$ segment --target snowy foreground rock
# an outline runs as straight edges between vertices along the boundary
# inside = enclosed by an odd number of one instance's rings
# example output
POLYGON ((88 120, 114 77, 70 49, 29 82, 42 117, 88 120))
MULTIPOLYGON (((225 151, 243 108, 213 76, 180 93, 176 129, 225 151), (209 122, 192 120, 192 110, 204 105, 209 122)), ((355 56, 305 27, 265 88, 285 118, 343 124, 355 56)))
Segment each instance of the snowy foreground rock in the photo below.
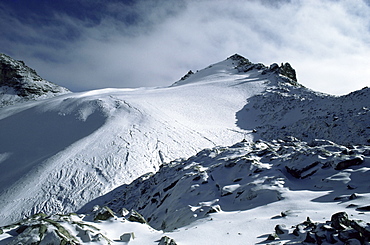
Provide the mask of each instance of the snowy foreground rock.
POLYGON ((342 146, 326 140, 318 140, 308 143, 300 141, 293 137, 289 137, 283 140, 269 142, 260 140, 254 143, 244 141, 230 147, 219 147, 204 150, 186 160, 177 160, 162 166, 157 173, 145 175, 128 185, 122 186, 102 197, 90 203, 83 214, 56 215, 48 216, 40 214, 6 227, 2 227, 4 241, 12 241, 12 245, 22 241, 47 242, 51 238, 59 242, 108 244, 121 241, 125 241, 134 244, 167 244, 160 241, 173 239, 180 244, 223 244, 230 239, 233 244, 245 244, 245 238, 253 244, 259 240, 274 244, 295 244, 303 242, 318 244, 325 242, 329 244, 357 244, 363 244, 370 241, 369 206, 370 199, 368 179, 370 166, 370 146, 342 146), (321 223, 312 221, 310 217, 322 220, 321 223), (239 238, 231 237, 233 233, 238 234, 239 238), (270 234, 264 233, 270 229, 270 234), (296 222, 300 219, 305 222, 296 222))
POLYGON ((365 88, 345 96, 332 96, 311 91, 298 83, 294 69, 288 64, 266 66, 252 63, 238 54, 197 72, 190 72, 170 87, 130 89, 108 89, 79 93, 70 93, 52 98, 5 106, 0 111, 0 164, 3 170, 0 174, 0 244, 178 244, 369 244, 370 186, 368 182, 370 166, 370 89, 365 88))

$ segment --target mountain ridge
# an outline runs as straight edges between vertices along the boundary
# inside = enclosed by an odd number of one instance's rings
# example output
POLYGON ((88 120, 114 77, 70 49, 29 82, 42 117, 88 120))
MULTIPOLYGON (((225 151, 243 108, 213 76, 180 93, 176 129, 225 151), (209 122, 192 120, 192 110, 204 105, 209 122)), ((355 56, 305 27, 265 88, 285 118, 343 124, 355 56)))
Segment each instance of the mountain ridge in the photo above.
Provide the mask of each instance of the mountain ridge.
MULTIPOLYGON (((315 219, 321 219, 335 211, 342 211, 349 200, 353 205, 345 210, 358 219, 370 220, 367 212, 361 215, 370 197, 365 185, 369 162, 370 89, 366 88, 343 96, 334 96, 312 91, 297 82, 295 71, 289 63, 266 65, 253 63, 238 54, 191 74, 167 87, 131 89, 107 89, 65 94, 44 100, 17 104, 0 109, 0 163, 4 171, 0 173, 0 226, 28 217, 14 227, 25 226, 26 231, 18 236, 6 225, 7 235, 0 235, 0 245, 3 238, 15 243, 36 234, 35 242, 63 239, 76 243, 105 244, 118 242, 120 235, 109 224, 136 230, 141 236, 124 235, 132 244, 155 244, 168 239, 148 230, 148 223, 183 244, 211 244, 203 234, 218 238, 212 244, 224 244, 227 238, 233 244, 245 244, 245 232, 253 243, 262 242, 268 237, 261 233, 272 231, 279 220, 291 226, 299 223, 306 214, 315 219), (133 227, 130 220, 143 220, 135 212, 143 214, 145 221, 140 231, 133 227), (85 228, 89 225, 100 226, 106 233, 97 234, 96 228, 88 237, 85 228), (98 222, 92 216, 106 213, 108 221, 98 222), (232 231, 247 224, 254 224, 245 230, 231 236, 232 231), (60 235, 59 226, 63 226, 73 239, 60 235), (223 227, 226 232, 213 230, 214 225, 223 227), (50 227, 41 233, 40 224, 50 227), (68 213, 78 211, 78 215, 68 213)), ((282 237, 270 235, 278 240, 303 241, 307 234, 302 231, 296 239, 287 229, 282 237)))
POLYGON ((52 83, 43 79, 37 74, 35 70, 25 65, 24 61, 19 61, 14 59, 9 56, 0 53, 0 105, 1 107, 27 101, 49 98, 70 92, 68 89, 52 83))

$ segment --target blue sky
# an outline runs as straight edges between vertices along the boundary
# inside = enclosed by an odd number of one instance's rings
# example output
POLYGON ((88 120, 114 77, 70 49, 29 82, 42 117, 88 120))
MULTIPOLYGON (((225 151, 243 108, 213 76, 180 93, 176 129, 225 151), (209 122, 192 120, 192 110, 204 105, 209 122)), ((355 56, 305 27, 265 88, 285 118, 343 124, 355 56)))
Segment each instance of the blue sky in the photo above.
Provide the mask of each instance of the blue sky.
POLYGON ((143 1, 101 0, 1 0, 0 5, 0 52, 25 61, 27 65, 35 69, 43 78, 66 87, 74 91, 79 91, 110 87, 127 87, 164 86, 172 84, 190 70, 197 70, 224 59, 237 52, 256 63, 261 62, 267 65, 274 63, 289 62, 296 69, 299 82, 314 90, 334 94, 344 94, 370 85, 370 0, 283 0, 215 1, 197 0, 160 1, 150 0, 143 1))

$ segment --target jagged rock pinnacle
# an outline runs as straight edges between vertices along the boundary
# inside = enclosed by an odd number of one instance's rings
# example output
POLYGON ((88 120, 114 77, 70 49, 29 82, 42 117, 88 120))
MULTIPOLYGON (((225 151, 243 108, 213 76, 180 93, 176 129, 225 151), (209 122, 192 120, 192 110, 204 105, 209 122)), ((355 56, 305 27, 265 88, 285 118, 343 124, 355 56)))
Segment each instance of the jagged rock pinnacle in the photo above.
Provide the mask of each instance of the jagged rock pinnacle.
POLYGON ((291 79, 296 82, 297 82, 296 73, 294 69, 293 69, 289 63, 285 63, 285 64, 282 63, 280 67, 278 68, 280 68, 279 72, 280 74, 285 76, 291 79))

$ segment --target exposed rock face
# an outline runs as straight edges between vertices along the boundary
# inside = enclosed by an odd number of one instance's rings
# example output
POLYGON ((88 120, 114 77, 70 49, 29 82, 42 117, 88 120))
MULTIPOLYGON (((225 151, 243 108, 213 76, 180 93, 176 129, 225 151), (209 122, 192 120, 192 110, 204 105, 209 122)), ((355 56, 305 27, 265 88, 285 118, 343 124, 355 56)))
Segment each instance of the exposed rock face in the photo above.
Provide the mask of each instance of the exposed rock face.
POLYGON ((185 80, 189 77, 195 73, 191 70, 188 70, 190 71, 179 80, 185 80))
POLYGON ((349 226, 350 221, 349 221, 347 213, 343 212, 338 212, 340 213, 333 214, 331 218, 331 226, 336 229, 339 230, 343 230, 348 226, 349 226))
POLYGON ((143 216, 136 211, 135 210, 131 210, 130 214, 127 217, 128 220, 134 222, 143 223, 141 224, 146 224, 147 222, 143 216))
POLYGON ((282 63, 280 67, 276 62, 268 67, 260 63, 255 64, 249 61, 249 60, 238 54, 235 54, 231 56, 228 59, 235 61, 235 68, 240 72, 245 72, 249 71, 253 69, 259 70, 263 70, 263 73, 274 72, 283 76, 286 78, 286 82, 298 87, 302 87, 302 85, 298 83, 295 70, 292 67, 289 63, 282 63))
POLYGON ((297 82, 296 73, 294 69, 293 69, 289 63, 284 63, 286 64, 281 64, 281 66, 279 68, 279 72, 280 74, 289 78, 296 82, 297 82))
POLYGON ((4 54, 0 54, 0 107, 30 100, 35 100, 39 99, 52 97, 58 95, 70 92, 69 90, 63 87, 54 84, 43 79, 37 74, 35 70, 25 65, 24 61, 19 61, 15 60, 8 56, 4 54))
POLYGON ((165 236, 163 236, 160 241, 159 244, 160 245, 177 245, 177 244, 174 240, 169 237, 165 236))
POLYGON ((97 207, 96 207, 94 220, 108 220, 109 218, 113 218, 115 216, 113 212, 110 208, 106 207, 101 208, 97 207))
POLYGON ((267 67, 260 63, 256 64, 253 63, 249 61, 249 60, 238 54, 235 54, 231 56, 227 59, 234 61, 235 65, 235 69, 237 69, 239 73, 240 72, 247 72, 254 69, 258 70, 267 69, 267 67))

